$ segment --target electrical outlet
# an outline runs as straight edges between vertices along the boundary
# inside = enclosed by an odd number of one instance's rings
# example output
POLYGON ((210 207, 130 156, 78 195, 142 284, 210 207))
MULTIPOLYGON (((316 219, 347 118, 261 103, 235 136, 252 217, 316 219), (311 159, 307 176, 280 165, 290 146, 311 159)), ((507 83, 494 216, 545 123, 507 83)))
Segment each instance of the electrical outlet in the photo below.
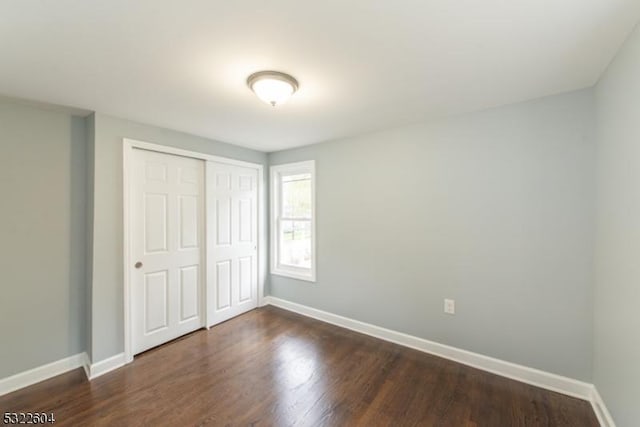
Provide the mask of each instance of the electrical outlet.
POLYGON ((448 314, 454 315, 455 313, 455 300, 451 299, 445 299, 444 302, 444 312, 448 314))

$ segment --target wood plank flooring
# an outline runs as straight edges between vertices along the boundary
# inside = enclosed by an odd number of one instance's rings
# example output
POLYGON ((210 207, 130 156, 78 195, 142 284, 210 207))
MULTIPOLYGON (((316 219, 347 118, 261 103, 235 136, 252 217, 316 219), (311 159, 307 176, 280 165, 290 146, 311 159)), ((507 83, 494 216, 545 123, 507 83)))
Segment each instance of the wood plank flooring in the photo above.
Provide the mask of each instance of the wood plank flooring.
POLYGON ((597 420, 588 402, 541 389, 343 329, 272 307, 265 307, 231 320, 206 331, 199 331, 138 356, 133 363, 89 382, 79 369, 7 395, 0 397, 0 412, 55 412, 56 425, 71 426, 437 426, 598 426, 597 420))

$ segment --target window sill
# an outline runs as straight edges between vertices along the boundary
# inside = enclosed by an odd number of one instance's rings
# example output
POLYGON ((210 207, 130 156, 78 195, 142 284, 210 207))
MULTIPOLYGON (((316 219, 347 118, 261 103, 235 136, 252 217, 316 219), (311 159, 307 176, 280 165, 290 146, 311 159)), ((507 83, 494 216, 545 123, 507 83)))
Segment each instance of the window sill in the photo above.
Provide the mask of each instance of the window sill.
POLYGON ((272 270, 271 273, 273 275, 290 278, 314 283, 316 282, 315 274, 307 275, 288 271, 280 270, 272 270))

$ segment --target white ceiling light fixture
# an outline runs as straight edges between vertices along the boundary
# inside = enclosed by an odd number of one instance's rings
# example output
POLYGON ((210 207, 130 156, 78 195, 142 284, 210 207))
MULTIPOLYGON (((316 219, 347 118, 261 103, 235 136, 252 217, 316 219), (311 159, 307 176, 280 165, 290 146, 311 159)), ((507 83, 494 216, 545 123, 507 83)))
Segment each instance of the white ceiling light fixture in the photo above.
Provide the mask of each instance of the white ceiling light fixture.
POLYGON ((298 81, 293 77, 284 73, 276 71, 260 71, 249 76, 247 80, 247 84, 252 91, 262 100, 273 107, 280 105, 288 100, 298 89, 298 81))

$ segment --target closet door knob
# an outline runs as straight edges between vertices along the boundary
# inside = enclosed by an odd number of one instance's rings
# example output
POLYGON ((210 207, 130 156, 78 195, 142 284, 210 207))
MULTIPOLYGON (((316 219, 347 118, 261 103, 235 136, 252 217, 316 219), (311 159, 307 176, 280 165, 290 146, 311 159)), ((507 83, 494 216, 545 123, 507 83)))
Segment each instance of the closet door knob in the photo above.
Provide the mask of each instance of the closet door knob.
POLYGON ((135 263, 135 267, 136 269, 140 269, 143 265, 142 262, 139 261, 135 263))

